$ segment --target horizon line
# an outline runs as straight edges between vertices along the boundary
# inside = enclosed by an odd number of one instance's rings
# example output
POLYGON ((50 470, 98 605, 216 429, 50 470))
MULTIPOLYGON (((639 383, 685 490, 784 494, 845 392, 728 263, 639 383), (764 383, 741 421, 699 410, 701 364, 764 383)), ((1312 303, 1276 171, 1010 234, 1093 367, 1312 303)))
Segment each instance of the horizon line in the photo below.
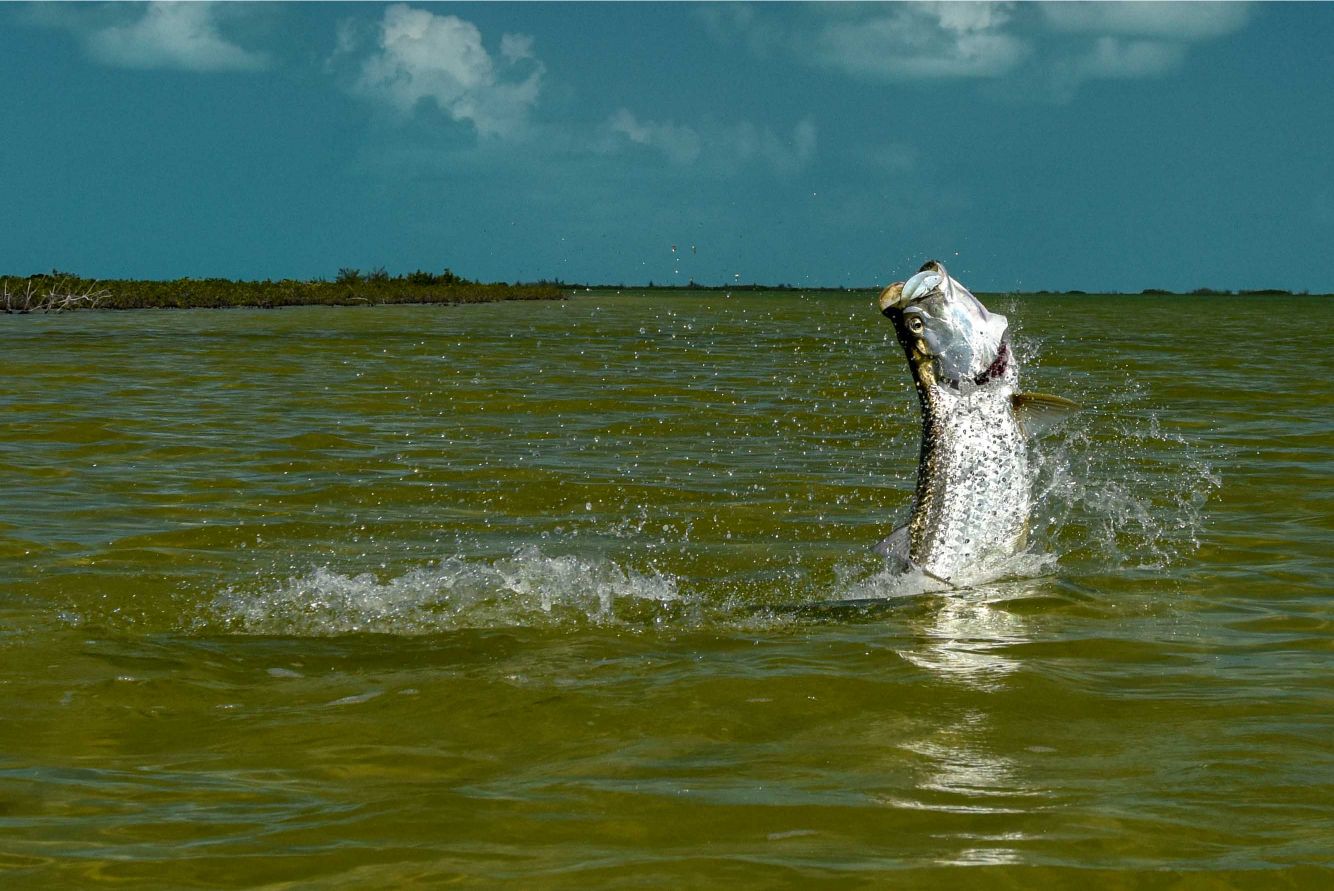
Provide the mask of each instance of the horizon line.
MULTIPOLYGON (((734 290, 761 291, 822 291, 869 292, 881 290, 888 285, 880 284, 839 285, 748 282, 714 284, 690 280, 684 283, 661 283, 651 279, 647 283, 573 282, 559 278, 519 279, 500 279, 493 282, 484 282, 459 276, 459 281, 483 284, 524 285, 550 285, 564 288, 594 290, 679 290, 721 291, 734 290)), ((1291 289, 1274 287, 1222 288, 1203 286, 1187 290, 1151 287, 1132 290, 1085 288, 969 288, 976 293, 991 295, 1049 294, 1074 296, 1107 294, 1128 295, 1221 296, 1270 295, 1312 296, 1334 296, 1334 290, 1291 289)), ((176 281, 277 282, 287 281, 309 283, 339 281, 325 276, 306 278, 231 278, 224 276, 189 276, 146 278, 122 278, 92 277, 54 268, 50 271, 23 275, 0 273, 0 279, 66 278, 98 282, 153 282, 164 283, 176 281)), ((371 281, 376 271, 385 276, 379 281, 409 283, 410 272, 390 276, 377 266, 366 278, 371 281)), ((447 266, 444 274, 454 275, 447 266)), ((350 270, 340 268, 339 276, 350 270)), ((360 270, 350 269, 359 278, 360 270)))

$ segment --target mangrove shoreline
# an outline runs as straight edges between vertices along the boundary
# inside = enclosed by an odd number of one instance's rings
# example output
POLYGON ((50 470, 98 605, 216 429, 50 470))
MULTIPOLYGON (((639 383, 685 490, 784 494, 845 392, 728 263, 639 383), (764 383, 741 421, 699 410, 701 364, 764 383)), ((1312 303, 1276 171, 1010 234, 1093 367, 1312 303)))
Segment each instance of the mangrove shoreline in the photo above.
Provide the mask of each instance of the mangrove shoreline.
MULTIPOLYGON (((30 276, 0 276, 0 314, 56 313, 82 309, 119 310, 142 309, 237 308, 275 308, 301 306, 366 306, 404 304, 454 305, 504 301, 563 300, 576 292, 705 293, 779 293, 873 295, 879 292, 879 286, 846 287, 739 284, 730 285, 672 284, 625 285, 565 283, 559 280, 530 283, 482 283, 459 277, 447 269, 441 274, 418 272, 392 277, 377 269, 365 277, 356 269, 342 269, 336 280, 231 280, 222 278, 159 280, 96 280, 58 271, 30 276)), ((1139 296, 1164 297, 1199 296, 1327 296, 1277 289, 1239 290, 1197 289, 1186 293, 1153 288, 1137 292, 1139 296)), ((1033 296, 1073 296, 1098 298, 1103 292, 1037 290, 1024 292, 977 292, 987 299, 1033 296)))
POLYGON ((271 308, 318 305, 341 306, 400 304, 465 304, 517 300, 558 300, 567 298, 572 288, 545 282, 527 284, 481 283, 459 277, 447 270, 443 274, 419 273, 393 277, 381 274, 363 277, 354 270, 343 270, 336 281, 192 279, 160 280, 96 280, 59 272, 29 276, 0 276, 0 313, 64 312, 79 309, 107 310, 197 308, 271 308))

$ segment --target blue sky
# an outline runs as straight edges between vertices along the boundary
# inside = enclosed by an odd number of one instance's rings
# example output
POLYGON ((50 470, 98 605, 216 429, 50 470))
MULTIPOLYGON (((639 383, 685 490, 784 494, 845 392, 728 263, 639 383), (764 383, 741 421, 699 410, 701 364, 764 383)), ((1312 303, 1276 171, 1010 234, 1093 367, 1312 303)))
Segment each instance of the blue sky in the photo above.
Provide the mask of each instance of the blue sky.
POLYGON ((1264 287, 1334 291, 1334 4, 750 4, 213 4, 0 6, 0 109, 8 126, 0 147, 0 271, 23 273, 59 268, 102 277, 332 277, 340 266, 443 269, 486 280, 553 279, 615 283, 756 281, 807 286, 887 283, 937 256, 977 290, 1264 287))

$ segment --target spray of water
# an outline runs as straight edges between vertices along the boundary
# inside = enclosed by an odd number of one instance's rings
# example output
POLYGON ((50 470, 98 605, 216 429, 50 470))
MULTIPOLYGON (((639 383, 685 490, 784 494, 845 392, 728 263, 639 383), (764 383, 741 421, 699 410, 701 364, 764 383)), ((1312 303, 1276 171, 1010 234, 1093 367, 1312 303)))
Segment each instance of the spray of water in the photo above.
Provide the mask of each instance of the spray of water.
POLYGON ((200 623, 243 633, 322 636, 352 633, 416 634, 461 628, 579 624, 611 625, 626 624, 642 625, 668 621, 681 601, 676 581, 661 574, 630 571, 607 559, 546 555, 529 545, 502 559, 490 560, 454 556, 383 582, 370 573, 347 575, 323 567, 273 585, 228 588, 215 598, 200 623))
MULTIPOLYGON (((955 581, 966 590, 950 589, 916 571, 902 572, 864 554, 820 569, 796 547, 790 574, 758 580, 735 566, 715 576, 675 574, 644 565, 643 555, 669 545, 689 550, 707 542, 646 542, 647 530, 660 519, 646 513, 602 520, 575 539, 543 534, 542 549, 528 544, 499 559, 462 552, 390 579, 320 567, 278 582, 262 580, 224 590, 211 600, 199 625, 239 633, 325 636, 361 632, 416 634, 484 627, 601 626, 623 628, 753 627, 808 618, 825 607, 844 617, 837 604, 892 603, 920 597, 1011 596, 1006 582, 1048 576, 1161 570, 1187 559, 1199 544, 1207 500, 1219 484, 1210 456, 1200 443, 1165 425, 1151 406, 1143 385, 1128 376, 1114 381, 1103 375, 1093 384, 1074 381, 1061 389, 1085 407, 1061 429, 1030 443, 1029 463, 1034 502, 1028 550, 983 562, 955 581), (588 545, 598 541, 620 554, 592 553, 588 545)), ((1014 346, 1025 368, 1039 367, 1043 343, 1018 333, 1014 346)))
POLYGON ((1047 438, 1030 443, 1029 465, 1034 496, 1032 548, 1092 571, 1161 570, 1187 559, 1199 547, 1207 502, 1221 484, 1213 458, 1201 443, 1167 427, 1154 409, 1136 408, 1147 403, 1141 386, 1129 379, 1102 398, 1089 398, 1081 415, 1047 438))
MULTIPOLYGON (((833 578, 813 584, 800 573, 768 582, 763 593, 746 583, 683 577, 649 568, 634 568, 635 558, 547 553, 530 544, 498 559, 458 554, 385 580, 371 573, 345 574, 324 566, 279 582, 261 581, 225 589, 208 604, 199 626, 238 633, 322 636, 356 633, 424 634, 463 628, 589 626, 632 628, 751 627, 788 623, 830 604, 903 601, 925 595, 953 597, 959 594, 916 571, 903 572, 877 561, 850 559, 833 567, 833 578)), ((1027 552, 988 560, 955 581, 975 592, 999 582, 1067 573, 1079 574, 1161 569, 1186 559, 1198 543, 1206 500, 1218 483, 1205 458, 1183 437, 1163 430, 1154 417, 1134 418, 1119 414, 1105 431, 1079 424, 1034 445, 1031 466, 1036 497, 1032 539, 1027 552), (1118 456, 1138 447, 1163 457, 1129 465, 1118 456)), ((549 547, 584 547, 573 540, 548 542, 549 547)), ((614 524, 607 537, 614 540, 624 524, 614 524)))

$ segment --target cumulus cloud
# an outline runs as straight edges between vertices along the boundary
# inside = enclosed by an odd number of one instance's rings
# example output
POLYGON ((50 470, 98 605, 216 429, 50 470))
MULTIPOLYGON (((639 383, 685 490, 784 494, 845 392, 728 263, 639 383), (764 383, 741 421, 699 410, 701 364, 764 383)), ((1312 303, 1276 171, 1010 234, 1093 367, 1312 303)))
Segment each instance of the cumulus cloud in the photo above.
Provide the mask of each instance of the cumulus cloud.
POLYGON ((1066 80, 1065 89, 1070 93, 1083 81, 1091 79, 1123 79, 1158 77, 1177 69, 1186 62, 1191 44, 1219 38, 1243 28, 1252 12, 1248 3, 1194 2, 1137 2, 1129 3, 1089 2, 1085 3, 1048 3, 1038 5, 1045 26, 1066 39, 1084 38, 1088 42, 1075 44, 1076 53, 1064 59, 1057 69, 1066 80))
POLYGON ((1245 27, 1253 11, 1248 3, 1098 2, 1025 4, 966 2, 936 3, 925 2, 847 7, 835 4, 790 9, 720 7, 703 10, 699 16, 707 32, 720 41, 740 42, 758 55, 786 54, 806 63, 868 80, 907 81, 956 79, 995 80, 1018 74, 1027 82, 1051 80, 1051 95, 1068 99, 1086 80, 1144 78, 1166 75, 1185 63, 1194 44, 1222 37, 1245 27))
MULTIPOLYGON (((538 98, 545 69, 533 52, 533 41, 527 36, 511 34, 502 35, 498 60, 487 51, 478 27, 453 15, 442 15, 396 3, 386 9, 377 29, 375 50, 363 61, 354 88, 361 95, 384 103, 401 114, 409 114, 421 104, 434 105, 454 120, 470 122, 482 136, 511 136, 523 127, 538 98)), ((340 51, 346 50, 340 38, 340 51)))
MULTIPOLYGON (((590 127, 587 122, 538 120, 533 116, 546 72, 530 35, 504 33, 490 47, 475 24, 453 15, 439 14, 400 3, 385 8, 378 21, 352 17, 340 23, 328 69, 342 74, 349 91, 399 116, 410 116, 424 108, 436 109, 452 120, 472 125, 480 136, 498 138, 486 144, 486 164, 509 164, 540 150, 546 158, 582 159, 575 163, 618 156, 634 164, 652 163, 692 174, 729 175, 749 167, 771 174, 788 175, 810 164, 816 151, 817 133, 814 123, 803 119, 785 133, 744 120, 689 122, 643 118, 623 106, 590 127)), ((463 155, 432 145, 384 153, 423 169, 460 165, 463 155)))
POLYGON ((177 69, 195 71, 242 71, 266 68, 270 60, 262 53, 246 49, 223 35, 220 25, 220 16, 233 13, 238 7, 202 2, 157 2, 136 6, 115 6, 90 10, 62 8, 47 10, 33 18, 37 23, 62 28, 75 34, 93 59, 111 66, 142 69, 177 69))
POLYGON ((854 74, 889 80, 990 77, 1012 70, 1029 52, 1026 43, 1005 30, 1010 18, 1009 4, 961 2, 896 4, 865 18, 835 18, 824 23, 808 40, 796 38, 796 50, 824 65, 854 74))
POLYGON ((606 129, 613 137, 612 148, 628 143, 658 151, 676 165, 700 164, 710 168, 734 169, 739 166, 762 164, 776 173, 789 174, 801 169, 815 156, 817 135, 814 123, 807 119, 799 122, 793 129, 790 137, 784 138, 770 128, 743 121, 721 126, 695 127, 668 122, 641 120, 627 109, 621 108, 606 122, 606 129))

